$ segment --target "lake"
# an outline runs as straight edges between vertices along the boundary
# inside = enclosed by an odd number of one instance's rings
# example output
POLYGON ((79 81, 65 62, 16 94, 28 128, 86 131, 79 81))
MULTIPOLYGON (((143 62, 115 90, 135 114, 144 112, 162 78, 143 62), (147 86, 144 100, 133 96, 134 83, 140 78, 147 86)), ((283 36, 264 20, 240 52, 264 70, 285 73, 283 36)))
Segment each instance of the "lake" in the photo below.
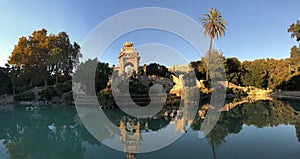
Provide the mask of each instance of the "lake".
MULTIPOLYGON (((245 103, 230 110, 223 112, 213 130, 204 138, 199 138, 199 132, 200 126, 203 121, 203 117, 196 115, 195 120, 186 120, 178 115, 172 117, 164 112, 157 115, 153 118, 138 120, 126 115, 119 110, 106 110, 105 113, 114 124, 118 127, 124 127, 124 130, 129 131, 135 126, 135 131, 139 131, 143 133, 166 131, 184 133, 181 137, 173 143, 162 149, 147 153, 128 153, 117 151, 106 146, 93 137, 84 126, 81 121, 74 106, 41 106, 36 109, 26 109, 25 107, 15 106, 11 109, 0 109, 0 159, 65 159, 69 158, 76 159, 106 159, 136 158, 141 159, 164 158, 180 159, 185 158, 193 159, 196 158, 241 159, 263 159, 267 158, 278 159, 286 158, 291 159, 298 159, 300 156, 300 100, 273 100, 271 101, 259 101, 252 103, 245 103), (190 127, 186 126, 190 123, 190 127)), ((107 134, 107 138, 115 138, 115 133, 103 125, 103 134, 107 134)), ((116 138, 122 142, 127 142, 128 138, 124 139, 116 138)), ((167 111, 172 112, 170 107, 167 111)))

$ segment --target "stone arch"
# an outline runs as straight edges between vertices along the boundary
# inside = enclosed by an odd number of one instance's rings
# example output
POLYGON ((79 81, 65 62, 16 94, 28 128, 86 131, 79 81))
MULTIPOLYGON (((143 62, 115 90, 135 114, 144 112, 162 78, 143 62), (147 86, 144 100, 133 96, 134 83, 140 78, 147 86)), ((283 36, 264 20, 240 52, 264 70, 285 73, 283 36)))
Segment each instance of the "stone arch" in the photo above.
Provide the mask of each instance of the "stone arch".
POLYGON ((130 66, 134 68, 134 64, 132 62, 128 62, 124 64, 124 68, 127 68, 125 67, 130 66))
POLYGON ((126 70, 125 70, 128 65, 131 65, 133 69, 134 72, 138 75, 139 75, 139 63, 140 57, 136 49, 133 48, 133 46, 132 42, 126 42, 123 44, 123 48, 122 48, 118 58, 119 66, 120 67, 114 67, 116 68, 114 69, 119 71, 119 75, 125 77, 126 75, 126 70))
POLYGON ((126 62, 128 63, 124 64, 124 72, 126 77, 129 77, 135 73, 134 64, 130 63, 132 62, 126 62))

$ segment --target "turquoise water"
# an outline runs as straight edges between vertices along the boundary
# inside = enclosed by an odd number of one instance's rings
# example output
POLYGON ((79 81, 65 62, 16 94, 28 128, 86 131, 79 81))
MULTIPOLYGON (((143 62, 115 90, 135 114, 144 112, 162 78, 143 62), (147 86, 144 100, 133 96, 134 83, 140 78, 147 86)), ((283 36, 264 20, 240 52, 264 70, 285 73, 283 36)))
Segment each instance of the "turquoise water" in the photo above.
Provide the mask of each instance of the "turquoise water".
MULTIPOLYGON (((170 145, 160 150, 148 153, 134 154, 129 154, 112 149, 102 144, 92 136, 82 124, 78 116, 75 108, 71 106, 42 106, 37 109, 29 110, 24 107, 20 107, 16 106, 11 109, 6 110, 0 109, 0 159, 100 159, 136 158, 140 159, 167 158, 177 159, 186 158, 192 159, 196 158, 241 159, 265 158, 280 159, 284 158, 293 159, 298 159, 300 155, 300 101, 294 100, 275 100, 271 101, 260 101, 253 103, 247 103, 237 107, 227 112, 223 112, 217 124, 209 135, 204 138, 199 138, 199 129, 203 119, 198 116, 193 120, 184 122, 192 125, 189 127, 178 125, 178 118, 165 117, 162 113, 155 118, 141 121, 141 132, 145 133, 162 129, 170 129, 172 132, 175 127, 186 128, 177 130, 185 132, 179 139, 170 145)), ((107 110, 106 115, 119 127, 121 119, 127 126, 131 124, 135 125, 137 121, 133 122, 131 118, 118 110, 107 110)))

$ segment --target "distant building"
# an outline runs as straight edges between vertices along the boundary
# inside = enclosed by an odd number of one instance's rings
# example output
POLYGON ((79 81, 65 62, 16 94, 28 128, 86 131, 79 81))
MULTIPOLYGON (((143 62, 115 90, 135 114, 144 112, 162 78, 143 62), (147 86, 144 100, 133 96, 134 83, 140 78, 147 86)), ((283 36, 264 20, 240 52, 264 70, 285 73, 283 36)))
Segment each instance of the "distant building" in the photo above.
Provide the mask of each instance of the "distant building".
POLYGON ((113 66, 113 71, 119 76, 124 78, 132 76, 139 76, 139 64, 140 58, 139 54, 135 48, 133 48, 133 43, 131 42, 126 42, 123 44, 123 48, 121 48, 121 52, 119 53, 118 60, 119 66, 113 66))
MULTIPOLYGON (((121 81, 129 78, 133 81, 138 78, 137 82, 146 86, 150 86, 154 84, 161 84, 169 93, 178 95, 179 97, 181 94, 181 89, 187 87, 200 86, 199 81, 196 80, 196 77, 193 71, 195 70, 190 65, 176 65, 168 67, 168 71, 173 73, 172 78, 168 78, 162 77, 158 75, 147 75, 147 66, 144 64, 143 66, 139 66, 140 58, 138 51, 132 46, 134 46, 132 42, 125 42, 122 47, 118 57, 118 61, 119 65, 117 66, 113 66, 113 77, 118 77, 121 81), (174 87, 174 81, 176 85, 174 87)), ((111 82, 113 82, 115 78, 113 78, 111 82)), ((122 90, 119 91, 122 92, 122 90)), ((114 88, 117 89, 119 88, 114 88)))
POLYGON ((194 70, 193 69, 190 65, 176 65, 168 67, 168 71, 175 73, 177 72, 180 73, 187 73, 194 70))

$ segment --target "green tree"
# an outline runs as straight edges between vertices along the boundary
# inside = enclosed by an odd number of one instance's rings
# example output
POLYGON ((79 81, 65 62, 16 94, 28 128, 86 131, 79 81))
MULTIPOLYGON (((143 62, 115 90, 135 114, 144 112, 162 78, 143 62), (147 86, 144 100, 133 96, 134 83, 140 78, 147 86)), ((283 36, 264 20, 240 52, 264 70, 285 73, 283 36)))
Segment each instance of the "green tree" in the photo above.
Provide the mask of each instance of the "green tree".
POLYGON ((28 87, 25 86, 28 85, 28 81, 25 79, 24 74, 20 67, 10 66, 9 64, 5 64, 6 67, 4 69, 0 69, 9 77, 10 82, 11 80, 12 88, 12 93, 14 94, 16 93, 25 91, 28 87))
MULTIPOLYGON (((16 92, 16 88, 18 83, 20 83, 18 79, 20 79, 21 75, 20 67, 13 67, 15 66, 10 67, 7 63, 6 66, 6 67, 8 71, 7 73, 10 79, 12 86, 12 91, 14 95, 16 92)), ((27 82, 26 81, 22 81, 23 84, 27 82)))
POLYGON ((258 59, 260 60, 248 61, 244 61, 242 64, 242 76, 241 78, 243 85, 248 86, 254 86, 260 88, 265 88, 265 90, 268 86, 268 83, 269 73, 267 69, 267 64, 265 59, 258 59))
POLYGON ((58 47, 55 47, 51 49, 49 53, 49 62, 53 65, 51 66, 55 65, 55 72, 56 84, 58 84, 58 79, 59 69, 61 65, 60 64, 61 59, 63 59, 62 53, 62 49, 58 47))
POLYGON ((277 87, 284 90, 293 91, 299 91, 300 89, 300 84, 299 86, 300 80, 300 75, 298 74, 299 75, 295 75, 290 78, 282 83, 282 84, 277 87))
POLYGON ((12 91, 12 84, 10 78, 9 79, 7 68, 4 68, 0 67, 0 84, 1 82, 0 87, 0 95, 5 94, 10 94, 12 91))
POLYGON ((48 63, 48 68, 49 72, 54 73, 55 73, 56 79, 56 85, 59 81, 58 77, 62 77, 63 76, 65 80, 70 79, 70 75, 73 71, 74 68, 76 68, 79 62, 79 58, 83 57, 80 53, 80 47, 77 43, 73 43, 73 46, 70 42, 69 37, 65 32, 60 32, 59 34, 55 35, 52 34, 48 36, 46 44, 48 46, 49 50, 48 55, 49 53, 49 57, 47 61, 48 63))
POLYGON ((224 80, 225 78, 225 72, 224 67, 225 57, 224 57, 222 52, 220 52, 217 50, 212 50, 211 53, 207 53, 206 56, 202 57, 204 58, 204 61, 210 61, 210 71, 211 78, 218 80, 224 80), (207 59, 212 58, 209 60, 207 59))
POLYGON ((199 61, 192 61, 190 64, 192 68, 194 68, 195 73, 198 80, 204 79, 206 78, 206 74, 207 66, 205 62, 205 59, 203 58, 199 61))
POLYGON ((55 45, 61 49, 62 56, 61 54, 60 58, 59 63, 61 66, 59 71, 62 72, 65 77, 66 78, 70 78, 70 74, 73 72, 74 68, 76 68, 79 63, 79 58, 83 57, 82 56, 80 52, 80 47, 75 41, 72 45, 70 42, 69 37, 65 32, 60 32, 57 36, 57 43, 60 45, 55 45))
POLYGON ((30 61, 30 55, 28 49, 30 46, 29 47, 29 42, 27 38, 23 36, 24 37, 19 38, 18 44, 16 46, 15 44, 14 50, 13 50, 8 62, 9 64, 13 65, 13 69, 15 67, 22 68, 22 72, 28 76, 24 76, 28 79, 31 78, 31 83, 33 83, 34 77, 31 77, 27 74, 31 74, 27 72, 29 72, 31 71, 29 65, 30 67, 29 59, 30 61))
POLYGON ((107 84, 109 80, 109 78, 112 74, 112 68, 110 68, 108 63, 99 62, 98 60, 98 62, 96 72, 95 79, 95 83, 96 91, 98 92, 103 89, 106 88, 107 84))
POLYGON ((240 80, 241 70, 241 63, 237 58, 233 57, 231 58, 227 58, 225 61, 225 65, 226 77, 227 81, 228 81, 237 85, 241 84, 240 80))
POLYGON ((47 49, 45 45, 45 41, 47 37, 47 33, 46 29, 40 29, 42 30, 32 32, 32 35, 27 38, 26 37, 22 37, 20 38, 18 43, 15 47, 9 59, 9 63, 17 67, 21 67, 25 74, 26 78, 30 78, 31 82, 29 83, 32 85, 37 84, 42 81, 44 81, 45 85, 47 85, 47 79, 49 75, 49 74, 46 70, 46 61, 45 61, 47 54, 47 49))
POLYGON ((300 49, 295 46, 294 45, 291 49, 290 54, 290 63, 294 69, 296 69, 297 72, 298 70, 299 65, 300 67, 300 49))
POLYGON ((149 75, 154 75, 164 77, 171 77, 171 72, 169 72, 167 68, 163 65, 160 65, 156 63, 152 63, 146 66, 146 73, 147 77, 149 75))
POLYGON ((29 36, 29 44, 26 48, 28 52, 27 53, 29 57, 27 60, 29 65, 25 65, 28 66, 30 71, 30 75, 28 76, 34 77, 37 84, 38 84, 43 81, 46 87, 47 85, 47 80, 49 76, 49 72, 47 70, 46 72, 47 65, 46 60, 48 57, 48 49, 45 42, 46 42, 47 36, 47 30, 43 28, 43 29, 36 31, 33 32, 31 36, 29 36))
POLYGON ((83 90, 84 91, 88 94, 93 94, 94 90, 95 90, 98 92, 102 89, 106 88, 109 78, 112 74, 112 68, 109 67, 108 63, 105 63, 99 62, 97 58, 93 59, 89 59, 86 61, 80 64, 77 68, 73 78, 75 82, 80 82, 83 90), (91 89, 93 86, 96 88, 93 90, 91 89))
MULTIPOLYGON (((290 25, 289 29, 288 27, 288 32, 292 33, 291 34, 291 38, 296 38, 297 41, 300 42, 300 23, 298 19, 297 22, 290 25)), ((300 46, 300 43, 299 44, 300 46)))
POLYGON ((288 66, 285 66, 285 61, 287 60, 278 60, 270 58, 266 59, 266 69, 268 72, 268 88, 275 89, 278 85, 283 79, 281 79, 281 78, 286 76, 284 75, 288 73, 288 66), (280 74, 280 77, 279 76, 280 74))
POLYGON ((35 31, 27 38, 23 36, 19 39, 18 43, 14 48, 8 62, 15 67, 19 67, 24 74, 26 78, 30 80, 30 85, 33 86, 39 85, 43 83, 47 86, 47 81, 51 75, 51 74, 56 73, 56 84, 58 81, 58 75, 64 75, 65 79, 69 79, 71 74, 76 67, 79 62, 79 58, 81 57, 80 51, 80 47, 77 43, 71 44, 68 35, 64 32, 62 32, 57 35, 51 34, 47 35, 47 29, 40 29, 42 30, 35 31))
MULTIPOLYGON (((221 13, 217 9, 213 8, 208 10, 210 12, 207 14, 203 14, 204 18, 200 18, 204 28, 204 34, 208 37, 210 38, 210 43, 208 55, 208 62, 207 60, 208 66, 209 66, 211 57, 212 49, 212 40, 216 38, 218 38, 217 39, 225 34, 226 26, 226 21, 222 18, 221 13)), ((207 68, 206 75, 206 80, 208 80, 208 70, 207 68)))

